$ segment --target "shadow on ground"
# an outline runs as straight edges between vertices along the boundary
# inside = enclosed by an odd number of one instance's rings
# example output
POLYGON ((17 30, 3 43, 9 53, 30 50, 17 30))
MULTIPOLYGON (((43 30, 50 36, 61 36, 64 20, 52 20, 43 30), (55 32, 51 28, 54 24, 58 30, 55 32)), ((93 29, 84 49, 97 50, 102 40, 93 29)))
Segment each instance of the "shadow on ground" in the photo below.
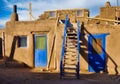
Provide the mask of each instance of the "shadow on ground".
POLYGON ((82 72, 80 73, 80 77, 79 81, 78 79, 64 79, 60 80, 60 76, 59 73, 55 72, 51 72, 46 70, 47 71, 42 72, 41 69, 37 68, 39 69, 32 69, 24 66, 18 67, 16 66, 18 65, 14 66, 7 66, 7 67, 3 64, 5 63, 0 62, 0 82, 1 80, 0 84, 41 84, 39 83, 44 84, 59 84, 60 81, 60 84, 65 84, 65 82, 68 83, 69 81, 69 84, 80 84, 78 83, 87 84, 97 84, 92 82, 103 82, 101 83, 96 83, 99 84, 103 84, 104 81, 109 82, 109 84, 119 84, 120 82, 120 76, 118 75, 110 75, 106 73, 96 73, 82 72), (90 82, 92 83, 89 83, 90 82))

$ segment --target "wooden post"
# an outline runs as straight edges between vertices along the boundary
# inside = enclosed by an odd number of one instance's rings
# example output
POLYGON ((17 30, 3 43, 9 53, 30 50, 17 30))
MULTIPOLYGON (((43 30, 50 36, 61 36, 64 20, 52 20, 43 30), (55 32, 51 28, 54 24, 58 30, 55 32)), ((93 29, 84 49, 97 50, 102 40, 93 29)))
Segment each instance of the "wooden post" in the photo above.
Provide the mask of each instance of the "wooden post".
POLYGON ((28 50, 28 52, 29 50, 28 55, 30 58, 27 62, 28 62, 30 67, 34 67, 34 39, 33 34, 30 34, 29 37, 28 41, 29 40, 28 48, 29 46, 28 50))
MULTIPOLYGON (((54 61, 55 65, 54 63, 55 67, 55 70, 56 68, 58 72, 59 68, 59 63, 58 58, 56 52, 57 52, 56 49, 57 49, 56 46, 57 48, 56 40, 55 38, 55 49, 54 47, 55 51, 54 50, 55 54, 54 58, 55 62, 54 61)), ((54 33, 57 39, 57 34, 56 36, 58 24, 60 16, 59 17, 59 13, 58 12, 57 19, 55 29, 55 33, 54 33)))
POLYGON ((34 16, 32 14, 32 3, 29 3, 29 11, 30 21, 32 21, 32 19, 35 20, 34 16))
POLYGON ((5 32, 2 32, 2 48, 3 52, 2 50, 3 55, 3 59, 6 67, 6 63, 5 50, 5 32))
POLYGON ((118 6, 118 0, 116 2, 117 4, 117 8, 118 6))

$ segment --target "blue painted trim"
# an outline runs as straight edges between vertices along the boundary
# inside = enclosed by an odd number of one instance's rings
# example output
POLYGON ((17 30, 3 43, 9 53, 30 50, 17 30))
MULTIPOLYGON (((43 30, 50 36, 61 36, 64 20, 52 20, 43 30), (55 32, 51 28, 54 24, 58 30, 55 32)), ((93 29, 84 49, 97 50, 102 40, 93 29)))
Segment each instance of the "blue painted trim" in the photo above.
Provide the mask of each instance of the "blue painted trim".
POLYGON ((63 73, 63 62, 65 51, 65 45, 67 32, 67 27, 70 26, 69 23, 68 14, 66 14, 66 18, 64 26, 64 34, 62 44, 62 50, 60 62, 60 79, 62 79, 63 73))
MULTIPOLYGON (((92 39, 97 39, 98 38, 102 39, 102 53, 98 55, 103 56, 102 59, 106 62, 106 36, 110 34, 106 33, 104 34, 89 34, 88 37, 88 52, 89 50, 88 55, 89 56, 93 55, 92 54, 92 39)), ((89 70, 90 72, 90 67, 91 65, 89 63, 89 70)), ((103 64, 105 70, 106 63, 105 64, 104 66, 103 64)), ((89 60, 88 60, 89 62, 91 61, 89 60)), ((94 71, 93 70, 93 72, 94 72, 94 71)))
POLYGON ((77 74, 76 75, 78 80, 79 78, 79 74, 80 66, 79 62, 80 64, 80 41, 79 43, 80 39, 80 21, 78 21, 77 26, 78 27, 77 34, 77 42, 78 54, 78 59, 77 70, 77 74))
MULTIPOLYGON (((78 46, 77 46, 79 54, 80 52, 80 41, 79 43, 80 39, 80 22, 79 20, 77 25, 78 27, 77 38, 78 36, 77 40, 79 40, 77 42, 78 46)), ((78 56, 78 61, 80 61, 80 56, 78 56)))
POLYGON ((90 37, 88 36, 95 37, 103 37, 104 35, 104 37, 110 34, 108 33, 100 33, 96 34, 89 34, 86 36, 90 37))
POLYGON ((68 14, 67 13, 66 18, 64 28, 64 34, 62 44, 62 50, 61 61, 63 60, 65 51, 65 43, 66 39, 67 29, 68 18, 68 14))

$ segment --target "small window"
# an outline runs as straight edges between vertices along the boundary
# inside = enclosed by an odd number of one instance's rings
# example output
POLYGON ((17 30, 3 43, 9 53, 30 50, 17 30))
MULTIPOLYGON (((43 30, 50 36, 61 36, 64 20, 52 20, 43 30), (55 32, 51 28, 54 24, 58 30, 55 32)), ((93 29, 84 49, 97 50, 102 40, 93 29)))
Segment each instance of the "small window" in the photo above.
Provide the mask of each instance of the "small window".
POLYGON ((102 52, 102 39, 100 38, 94 39, 96 38, 92 39, 92 47, 93 45, 92 52, 94 54, 101 54, 102 52))
POLYGON ((46 37, 44 36, 37 36, 36 39, 36 49, 42 49, 42 50, 46 49, 46 37))
POLYGON ((51 17, 55 17, 56 15, 55 11, 50 11, 49 16, 51 17))
POLYGON ((18 47, 27 47, 27 36, 20 36, 18 39, 18 47))
POLYGON ((77 16, 79 17, 83 17, 84 15, 84 11, 82 10, 77 10, 77 16))

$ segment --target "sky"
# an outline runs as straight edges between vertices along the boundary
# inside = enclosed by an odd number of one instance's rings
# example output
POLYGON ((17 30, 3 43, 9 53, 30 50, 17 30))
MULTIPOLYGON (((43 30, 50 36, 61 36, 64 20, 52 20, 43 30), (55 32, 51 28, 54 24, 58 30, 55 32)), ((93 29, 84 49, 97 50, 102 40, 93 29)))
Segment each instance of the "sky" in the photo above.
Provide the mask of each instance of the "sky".
MULTIPOLYGON (((5 27, 5 23, 10 20, 10 17, 13 10, 13 5, 17 5, 18 9, 17 7, 17 11, 19 16, 19 20, 22 21, 28 21, 29 19, 29 4, 31 1, 32 5, 32 15, 36 18, 34 19, 38 19, 40 15, 44 13, 44 11, 50 10, 63 9, 68 9, 81 8, 85 8, 89 9, 90 13, 90 17, 94 17, 99 14, 99 10, 101 6, 102 7, 106 5, 104 4, 108 1, 110 2, 112 6, 116 6, 116 0, 0 0, 0 28, 4 28, 5 27)), ((117 1, 120 2, 120 0, 117 1)))

